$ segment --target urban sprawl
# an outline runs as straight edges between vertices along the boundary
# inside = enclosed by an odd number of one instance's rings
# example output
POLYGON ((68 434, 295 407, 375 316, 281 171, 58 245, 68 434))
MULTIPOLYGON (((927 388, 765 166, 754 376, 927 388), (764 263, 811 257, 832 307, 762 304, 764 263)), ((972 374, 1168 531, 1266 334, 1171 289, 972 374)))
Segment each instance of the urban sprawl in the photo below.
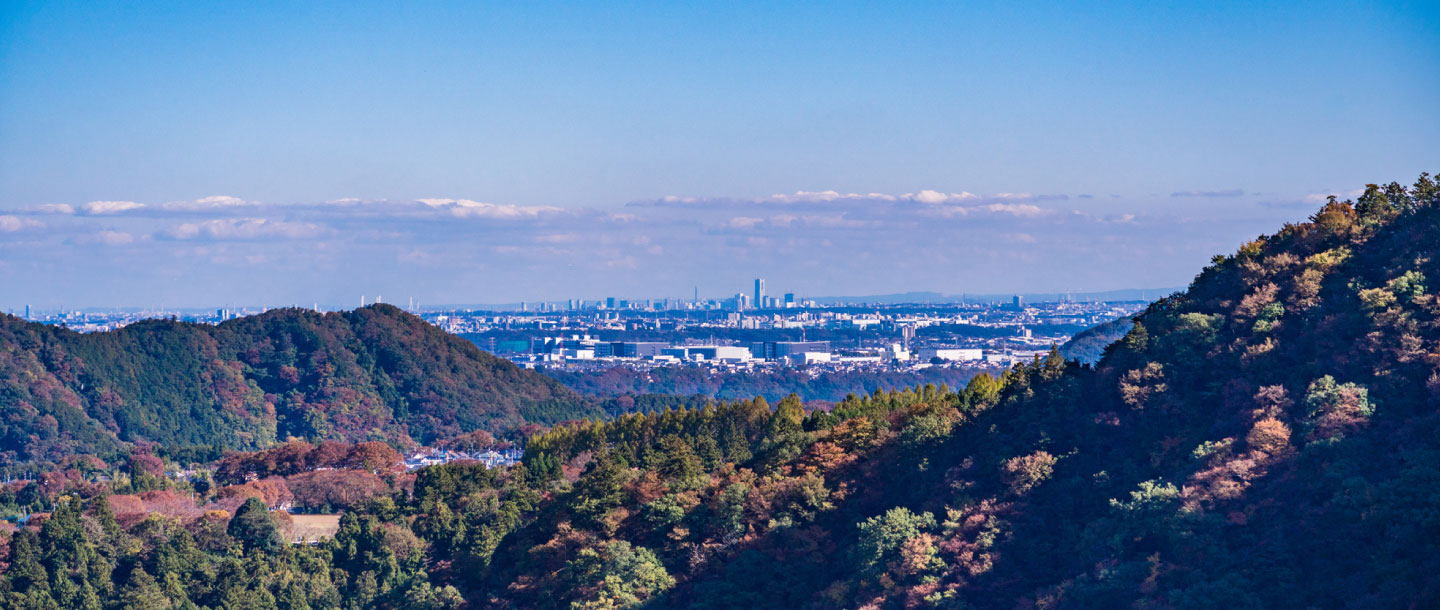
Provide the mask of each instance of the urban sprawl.
MULTIPOLYGON (((702 366, 726 370, 750 370, 769 367, 803 366, 817 371, 875 369, 910 370, 932 366, 1006 366, 1031 357, 1067 340, 1082 329, 1136 313, 1145 303, 1140 300, 1082 302, 1066 298, 1028 304, 1019 295, 1003 301, 954 299, 930 303, 819 302, 790 294, 767 295, 764 279, 756 279, 753 290, 724 299, 576 299, 519 304, 510 308, 442 307, 418 308, 411 299, 408 310, 450 333, 466 337, 485 350, 529 368, 542 367, 564 370, 590 370, 621 366, 642 369, 661 366, 702 366)), ((267 310, 221 308, 200 313, 175 311, 95 312, 64 311, 33 315, 27 306, 26 319, 63 325, 81 332, 107 331, 146 318, 164 317, 211 324, 267 310)))

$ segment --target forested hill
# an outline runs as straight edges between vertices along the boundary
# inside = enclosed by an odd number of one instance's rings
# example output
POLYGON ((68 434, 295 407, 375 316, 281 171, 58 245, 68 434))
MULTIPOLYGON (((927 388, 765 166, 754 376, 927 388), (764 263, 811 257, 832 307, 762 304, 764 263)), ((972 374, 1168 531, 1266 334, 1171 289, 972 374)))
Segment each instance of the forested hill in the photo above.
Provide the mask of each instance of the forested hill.
POLYGON ((1133 320, 1128 317, 1122 317, 1086 329, 1075 335, 1068 341, 1059 347, 1060 354, 1068 360, 1077 360, 1085 364, 1094 364, 1099 361, 1107 347, 1127 334, 1133 326, 1133 320))
MULTIPOLYGON (((0 608, 519 608, 974 609, 1440 608, 1440 340, 1440 188, 1425 174, 1413 188, 1371 186, 1356 202, 1329 202, 1311 218, 1216 257, 1187 290, 1152 304, 1093 367, 1054 354, 995 376, 982 373, 957 390, 936 386, 847 397, 828 411, 806 412, 797 395, 772 406, 760 398, 559 425, 530 438, 520 465, 494 469, 467 460, 421 469, 412 478, 366 465, 382 446, 288 445, 261 455, 233 455, 215 472, 224 480, 261 479, 216 490, 143 474, 161 469, 154 456, 131 455, 132 481, 162 482, 172 493, 116 497, 133 525, 121 528, 107 493, 136 494, 135 483, 88 483, 77 467, 0 490, 0 504, 53 512, 37 528, 34 518, 9 538, 0 567, 0 608), (310 504, 343 501, 348 510, 332 540, 318 545, 278 544, 290 520, 274 507, 287 489, 310 504), (368 494, 347 494, 340 482, 369 481, 368 494), (136 515, 135 507, 170 506, 165 516, 136 515), (347 463, 361 472, 305 469, 347 463), (229 500, 237 512, 198 509, 229 500)), ((91 351, 52 349, 74 335, 10 323, 7 332, 26 329, 28 352, 3 351, 8 388, 37 370, 56 380, 22 387, 53 406, 97 392, 80 360, 91 351)), ((212 347, 218 364, 191 364, 217 380, 254 345, 221 336, 240 325, 162 333, 179 349, 212 347)), ((310 327, 344 329, 412 323, 393 311, 364 310, 311 318, 310 327)), ((237 367, 234 378, 273 394, 264 355, 286 351, 271 345, 237 367)), ((379 371, 394 356, 352 329, 379 371)), ((386 373, 397 395, 415 397, 404 374, 386 373)), ((172 328, 157 322, 131 332, 172 328)))
POLYGON ((512 434, 528 422, 548 423, 596 414, 575 394, 554 381, 487 354, 393 306, 377 305, 352 311, 321 314, 301 309, 280 309, 211 326, 161 320, 142 321, 111 332, 84 334, 0 315, 0 448, 5 462, 55 460, 74 453, 107 453, 129 443, 148 440, 166 445, 213 445, 234 449, 258 449, 290 437, 355 441, 380 440, 402 446, 475 430, 512 434))
POLYGON ((958 393, 933 388, 845 400, 831 413, 802 416, 795 400, 774 413, 753 404, 620 420, 595 426, 557 428, 532 441, 526 459, 531 470, 575 479, 573 489, 483 560, 488 569, 456 580, 472 594, 528 607, 562 607, 566 603, 721 608, 1440 608, 1440 357, 1440 192, 1427 175, 1412 188, 1371 186, 1357 201, 1327 203, 1309 222, 1291 225, 1213 260, 1186 291, 1152 304, 1094 368, 1053 357, 1013 369, 998 380, 982 375, 958 393))

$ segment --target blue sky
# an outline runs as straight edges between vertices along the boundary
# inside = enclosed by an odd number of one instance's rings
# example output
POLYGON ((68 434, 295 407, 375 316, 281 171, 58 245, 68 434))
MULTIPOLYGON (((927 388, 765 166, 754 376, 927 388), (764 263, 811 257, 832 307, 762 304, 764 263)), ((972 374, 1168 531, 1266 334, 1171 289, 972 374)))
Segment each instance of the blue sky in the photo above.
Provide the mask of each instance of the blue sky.
POLYGON ((1309 213, 1320 196, 1440 170, 1440 8, 1434 3, 1064 3, 681 4, 683 3, 174 3, 4 3, 0 8, 0 257, 0 307, 350 303, 375 292, 448 303, 631 296, 729 295, 762 274, 777 289, 815 295, 906 291, 1003 292, 1183 285, 1214 254, 1309 213))

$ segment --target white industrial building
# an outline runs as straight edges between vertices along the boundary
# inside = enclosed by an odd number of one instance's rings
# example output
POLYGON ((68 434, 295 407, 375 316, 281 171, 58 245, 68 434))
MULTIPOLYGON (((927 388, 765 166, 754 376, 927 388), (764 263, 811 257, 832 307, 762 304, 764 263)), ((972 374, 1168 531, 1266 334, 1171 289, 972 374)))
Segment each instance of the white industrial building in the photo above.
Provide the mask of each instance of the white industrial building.
POLYGON ((947 361, 977 361, 984 358, 983 350, 978 348, 959 348, 925 347, 918 350, 919 360, 927 362, 936 359, 947 361))

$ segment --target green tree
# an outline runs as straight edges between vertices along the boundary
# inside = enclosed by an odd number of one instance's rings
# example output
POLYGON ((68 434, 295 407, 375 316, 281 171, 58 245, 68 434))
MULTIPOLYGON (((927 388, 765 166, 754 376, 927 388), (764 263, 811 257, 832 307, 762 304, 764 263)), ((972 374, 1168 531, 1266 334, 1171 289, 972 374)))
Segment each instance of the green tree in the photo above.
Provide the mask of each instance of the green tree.
POLYGON ((675 435, 666 435, 651 447, 646 457, 645 464, 647 468, 654 471, 667 480, 677 482, 688 482, 703 473, 703 463, 689 443, 675 435))
POLYGON ((773 438, 781 438, 801 431, 803 421, 805 416, 802 401, 798 395, 792 393, 781 400, 770 420, 767 435, 773 438))
POLYGON ((227 528, 227 533, 240 542, 246 550, 259 550, 269 553, 276 551, 283 543, 274 520, 261 499, 250 497, 237 510, 227 528))
POLYGON ((577 482, 570 496, 570 504, 573 512, 587 526, 598 526, 601 518, 611 509, 620 506, 624 496, 622 487, 627 479, 627 469, 615 460, 613 454, 607 453, 596 458, 590 469, 577 482))
POLYGON ((128 579, 120 593, 123 608, 130 610, 168 610, 174 607, 173 602, 165 596, 163 592, 156 584, 153 578, 140 565, 132 569, 128 579))
POLYGON ((936 527, 936 521, 932 513, 926 512, 917 514, 904 507, 895 507, 883 514, 872 517, 858 524, 859 539, 856 545, 856 558, 863 573, 876 577, 887 569, 889 563, 898 559, 902 546, 908 541, 936 527))
POLYGON ((626 540, 609 541, 598 548, 584 548, 566 567, 566 578, 573 586, 572 590, 593 590, 594 593, 572 602, 571 609, 632 608, 674 586, 675 582, 653 551, 642 547, 633 547, 626 540))
POLYGON ((1367 424, 1374 411, 1367 387, 1353 383, 1338 384, 1333 377, 1326 375, 1312 382, 1308 388, 1305 400, 1307 411, 1303 422, 1307 433, 1307 439, 1312 442, 1337 440, 1349 432, 1367 424))

